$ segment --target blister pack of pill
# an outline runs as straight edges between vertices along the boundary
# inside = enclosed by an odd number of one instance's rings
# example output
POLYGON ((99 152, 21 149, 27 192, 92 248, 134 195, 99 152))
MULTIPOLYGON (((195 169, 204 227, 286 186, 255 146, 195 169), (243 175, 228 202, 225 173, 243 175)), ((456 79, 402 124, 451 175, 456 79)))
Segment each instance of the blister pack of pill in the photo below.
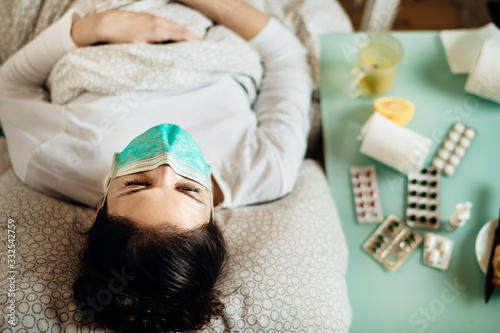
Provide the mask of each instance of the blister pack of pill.
POLYGON ((452 176, 461 162, 470 146, 476 135, 476 131, 462 123, 456 122, 449 132, 445 140, 433 159, 432 166, 437 169, 445 175, 452 176))
POLYGON ((423 260, 424 264, 434 267, 438 269, 445 270, 448 268, 453 248, 453 241, 444 237, 431 233, 427 233, 424 237, 423 260))
POLYGON ((407 224, 412 227, 436 230, 440 227, 439 214, 439 200, 440 174, 438 170, 432 167, 430 168, 424 168, 417 172, 408 174, 407 197, 407 205, 406 212, 407 224))
POLYGON ((357 219, 359 223, 379 223, 383 221, 383 215, 381 205, 376 172, 375 168, 372 164, 368 166, 355 166, 351 167, 350 171, 357 219))
POLYGON ((391 271, 396 271, 413 251, 417 248, 422 241, 422 236, 417 232, 409 227, 402 221, 394 215, 390 215, 376 230, 364 244, 363 249, 384 266, 391 271))

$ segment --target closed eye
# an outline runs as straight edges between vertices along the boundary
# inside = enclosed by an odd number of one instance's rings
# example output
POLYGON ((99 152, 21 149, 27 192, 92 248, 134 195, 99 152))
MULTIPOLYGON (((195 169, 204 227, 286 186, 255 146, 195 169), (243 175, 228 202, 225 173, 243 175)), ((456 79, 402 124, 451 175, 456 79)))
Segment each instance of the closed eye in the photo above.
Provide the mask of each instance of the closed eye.
POLYGON ((184 192, 191 192, 200 193, 200 188, 196 187, 189 183, 181 183, 183 184, 179 184, 178 189, 184 192))

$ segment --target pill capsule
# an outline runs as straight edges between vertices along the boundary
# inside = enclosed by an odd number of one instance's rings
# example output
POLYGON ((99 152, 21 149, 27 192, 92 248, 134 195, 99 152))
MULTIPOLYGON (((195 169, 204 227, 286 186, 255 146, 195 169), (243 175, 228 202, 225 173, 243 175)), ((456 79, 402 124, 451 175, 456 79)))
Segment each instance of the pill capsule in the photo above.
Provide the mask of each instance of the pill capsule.
POLYGON ((418 205, 414 202, 410 203, 408 206, 411 208, 416 208, 417 206, 418 205))
POLYGON ((426 204, 422 204, 418 207, 422 210, 424 210, 428 207, 427 206, 426 204))
POLYGON ((465 129, 465 125, 461 123, 456 123, 453 128, 453 130, 459 133, 462 133, 465 129))
POLYGON ((432 183, 431 181, 429 185, 432 187, 436 187, 437 186, 437 182, 436 181, 432 181, 432 183))
POLYGON ((419 219, 420 222, 426 222, 427 220, 428 219, 424 216, 421 216, 419 219))
POLYGON ((427 248, 431 248, 435 247, 436 239, 436 237, 432 234, 428 233, 430 234, 426 234, 424 238, 424 247, 427 248))
POLYGON ((412 184, 417 184, 417 179, 413 179, 409 182, 412 184))
POLYGON ((400 223, 396 221, 394 221, 393 224, 396 228, 399 227, 400 223))
POLYGON ((414 215, 410 215, 409 218, 411 221, 416 221, 416 216, 414 215))
POLYGON ((415 191, 410 191, 409 194, 411 196, 416 196, 417 194, 417 192, 415 191))
POLYGON ((420 184, 423 186, 427 186, 427 181, 426 180, 422 180, 420 184))
POLYGON ((377 242, 377 244, 376 244, 378 248, 381 248, 382 247, 382 243, 381 242, 377 242))
POLYGON ((383 235, 378 235, 378 239, 383 242, 385 242, 385 239, 383 235))
POLYGON ((430 173, 432 176, 436 176, 438 172, 438 171, 434 169, 433 170, 432 169, 430 173))
POLYGON ((436 224, 437 220, 435 217, 431 217, 433 218, 430 218, 429 222, 432 224, 436 224))
POLYGON ((437 193, 431 193, 430 192, 429 197, 433 199, 437 198, 437 193))
POLYGON ((420 192, 420 197, 424 197, 423 198, 427 197, 428 193, 427 195, 427 192, 422 192, 421 194, 420 192))
POLYGON ((360 177, 360 173, 355 173, 354 176, 354 178, 359 179, 360 177))
POLYGON ((427 174, 428 172, 429 171, 425 168, 421 170, 421 174, 427 174))
POLYGON ((474 130, 470 128, 465 131, 464 136, 470 139, 473 139, 474 138, 476 134, 475 130, 474 130))
POLYGON ((371 177, 372 173, 371 171, 367 171, 366 173, 366 177, 371 177))
POLYGON ((435 249, 433 249, 427 253, 427 257, 426 258, 429 263, 435 264, 439 261, 440 255, 439 251, 435 249))
POLYGON ((429 208, 431 211, 435 211, 437 208, 437 206, 435 205, 430 205, 429 208))

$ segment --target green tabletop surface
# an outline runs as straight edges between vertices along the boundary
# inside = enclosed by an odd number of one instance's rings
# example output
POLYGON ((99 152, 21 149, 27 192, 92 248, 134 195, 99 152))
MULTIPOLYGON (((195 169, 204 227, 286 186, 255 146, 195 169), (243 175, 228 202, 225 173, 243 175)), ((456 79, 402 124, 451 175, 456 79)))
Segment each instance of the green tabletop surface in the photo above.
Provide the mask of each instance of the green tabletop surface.
MULTIPOLYGON (((407 180, 406 176, 359 152, 361 141, 356 140, 361 128, 373 111, 373 98, 349 99, 343 91, 361 43, 367 36, 361 33, 324 35, 320 37, 321 53, 321 78, 320 91, 325 161, 329 188, 336 203, 349 249, 349 261, 347 275, 348 291, 353 311, 352 332, 398 332, 500 332, 500 290, 495 290, 489 303, 485 304, 483 294, 484 276, 476 260, 475 245, 477 234, 485 223, 498 216, 500 201, 500 105, 464 92, 467 76, 451 74, 438 32, 401 32, 392 34, 403 44, 405 54, 394 87, 387 95, 408 99, 415 104, 415 115, 406 127, 432 140, 432 146, 426 163, 428 167, 452 125, 459 121, 477 130, 477 135, 453 177, 442 176, 440 186, 440 229, 432 232, 455 241, 448 270, 442 271, 423 264, 422 245, 414 251, 396 272, 389 271, 364 251, 362 246, 380 224, 358 224, 356 217, 349 171, 351 166, 374 165, 376 169, 383 212, 385 217, 392 213, 405 221, 407 180), (454 232, 446 232, 445 225, 456 204, 466 201, 473 202, 472 215, 466 225, 454 232)), ((424 236, 429 230, 417 229, 424 236)))

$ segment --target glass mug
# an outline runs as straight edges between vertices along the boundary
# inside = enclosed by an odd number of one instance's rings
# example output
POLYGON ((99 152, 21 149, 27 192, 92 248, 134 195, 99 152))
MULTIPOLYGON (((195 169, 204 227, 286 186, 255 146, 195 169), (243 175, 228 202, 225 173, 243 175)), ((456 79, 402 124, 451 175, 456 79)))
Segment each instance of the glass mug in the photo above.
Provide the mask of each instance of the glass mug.
POLYGON ((400 42, 394 37, 388 34, 378 34, 369 38, 369 44, 361 49, 354 64, 347 87, 347 93, 349 97, 354 98, 359 96, 372 97, 388 92, 392 87, 398 74, 399 68, 403 55, 403 48, 400 42))

